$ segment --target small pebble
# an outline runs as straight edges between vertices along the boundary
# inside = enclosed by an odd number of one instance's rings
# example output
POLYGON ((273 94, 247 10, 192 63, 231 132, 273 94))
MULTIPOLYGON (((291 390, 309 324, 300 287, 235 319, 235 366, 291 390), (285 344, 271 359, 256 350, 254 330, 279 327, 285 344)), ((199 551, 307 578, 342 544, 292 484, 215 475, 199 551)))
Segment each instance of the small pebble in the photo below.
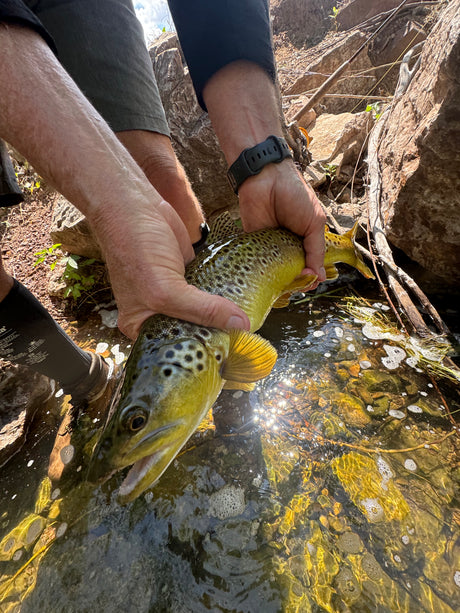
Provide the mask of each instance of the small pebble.
POLYGON ((417 466, 414 460, 410 459, 406 459, 404 463, 404 466, 407 470, 412 471, 412 472, 417 470, 417 466))

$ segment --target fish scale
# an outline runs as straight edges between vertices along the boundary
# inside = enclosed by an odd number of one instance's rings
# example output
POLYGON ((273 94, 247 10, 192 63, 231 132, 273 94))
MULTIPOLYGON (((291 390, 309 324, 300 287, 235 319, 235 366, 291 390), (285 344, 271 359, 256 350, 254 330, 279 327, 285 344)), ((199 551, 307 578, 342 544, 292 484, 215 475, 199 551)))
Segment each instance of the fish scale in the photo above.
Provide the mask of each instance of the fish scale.
MULTIPOLYGON (((231 299, 247 313, 251 325, 250 332, 240 330, 224 331, 197 325, 162 315, 155 315, 146 320, 126 364, 124 376, 112 402, 104 430, 94 450, 89 471, 89 480, 105 479, 118 470, 133 465, 119 489, 121 500, 128 501, 134 499, 158 479, 192 434, 215 401, 223 387, 248 391, 254 387, 254 382, 269 375, 278 355, 269 342, 254 333, 263 323, 272 307, 280 307, 288 304, 290 293, 308 289, 317 280, 315 275, 300 275, 306 263, 301 239, 287 230, 277 228, 230 236, 228 230, 223 237, 201 251, 192 263, 187 266, 185 279, 202 290, 231 299)), ((338 274, 334 263, 342 261, 354 266, 367 277, 373 276, 357 252, 354 243, 357 226, 344 235, 325 234, 326 244, 325 267, 328 278, 335 278, 338 274)))

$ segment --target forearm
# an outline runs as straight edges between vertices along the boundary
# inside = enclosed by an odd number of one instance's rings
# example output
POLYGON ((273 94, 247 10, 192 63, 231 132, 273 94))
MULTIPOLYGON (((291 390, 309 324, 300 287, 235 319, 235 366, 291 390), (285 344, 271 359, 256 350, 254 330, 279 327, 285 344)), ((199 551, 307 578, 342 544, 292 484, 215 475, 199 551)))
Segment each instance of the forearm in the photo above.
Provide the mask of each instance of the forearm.
POLYGON ((243 327, 249 330, 249 320, 245 313, 233 303, 221 297, 209 295, 186 283, 184 277, 184 262, 193 259, 193 249, 185 226, 176 212, 158 193, 149 182, 141 169, 102 119, 75 86, 38 35, 20 26, 5 26, 0 24, 0 50, 2 61, 0 65, 0 135, 17 148, 34 165, 35 169, 86 215, 99 241, 107 263, 112 287, 118 305, 120 329, 134 340, 142 323, 152 314, 161 313, 210 327, 224 328, 243 327))
POLYGON ((229 166, 239 155, 243 149, 253 146, 263 141, 270 135, 282 136, 282 130, 276 86, 264 70, 256 64, 244 61, 239 61, 228 65, 217 72, 206 84, 203 94, 210 118, 229 166))
POLYGON ((0 24, 0 47, 2 55, 0 66, 0 135, 13 145, 31 162, 35 169, 83 212, 96 225, 110 205, 115 216, 125 193, 127 198, 132 194, 134 183, 140 199, 144 196, 146 204, 159 196, 146 180, 140 169, 109 128, 67 75, 40 36, 28 29, 20 26, 0 24), (112 198, 114 192, 120 195, 114 203, 112 198))
MULTIPOLYGON (((262 68, 254 63, 239 61, 230 64, 221 69, 210 78, 204 89, 204 97, 212 123, 227 161, 230 166, 245 149, 263 142, 271 135, 282 136, 282 128, 278 93, 275 85, 262 68)), ((304 237, 304 246, 306 254, 306 273, 314 272, 320 281, 326 279, 323 265, 324 249, 324 231, 325 215, 312 189, 308 186, 290 158, 286 158, 279 163, 270 163, 263 167, 260 173, 243 181, 238 190, 241 217, 244 229, 249 231, 272 226, 283 226, 304 237)))

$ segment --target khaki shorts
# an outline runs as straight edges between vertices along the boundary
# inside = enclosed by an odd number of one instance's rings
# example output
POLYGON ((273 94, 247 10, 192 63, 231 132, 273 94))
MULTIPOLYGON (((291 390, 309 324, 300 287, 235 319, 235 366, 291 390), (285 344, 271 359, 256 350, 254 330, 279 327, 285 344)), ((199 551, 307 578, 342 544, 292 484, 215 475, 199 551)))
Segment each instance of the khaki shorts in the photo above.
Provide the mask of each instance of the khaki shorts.
POLYGON ((132 0, 25 0, 26 4, 31 8, 54 39, 60 61, 82 91, 114 131, 140 129, 170 135, 154 75, 151 61, 146 46, 142 27, 135 14, 132 0))

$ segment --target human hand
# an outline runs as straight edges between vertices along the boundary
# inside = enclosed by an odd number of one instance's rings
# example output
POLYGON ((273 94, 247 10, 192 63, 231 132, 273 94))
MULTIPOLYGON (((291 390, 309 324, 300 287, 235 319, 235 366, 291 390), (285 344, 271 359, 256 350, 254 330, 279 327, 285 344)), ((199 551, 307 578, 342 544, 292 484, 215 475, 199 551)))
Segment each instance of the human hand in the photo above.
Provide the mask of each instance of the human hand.
POLYGON ((326 218, 321 205, 313 190, 303 179, 290 158, 278 164, 269 164, 257 175, 247 179, 239 188, 240 212, 244 230, 251 231, 267 227, 273 227, 282 226, 303 237, 303 244, 306 255, 306 266, 302 274, 315 273, 318 277, 318 282, 324 281, 326 277, 324 266, 324 254, 325 250, 324 233, 326 218))
POLYGON ((132 207, 129 214, 122 219, 113 216, 110 224, 95 221, 94 228, 105 257, 113 290, 119 311, 118 328, 130 338, 135 339, 143 322, 150 316, 160 313, 202 325, 224 329, 235 328, 249 329, 250 325, 247 315, 235 304, 227 299, 209 294, 187 284, 184 278, 185 264, 193 259, 194 253, 186 228, 173 208, 162 200, 156 207, 132 207))

